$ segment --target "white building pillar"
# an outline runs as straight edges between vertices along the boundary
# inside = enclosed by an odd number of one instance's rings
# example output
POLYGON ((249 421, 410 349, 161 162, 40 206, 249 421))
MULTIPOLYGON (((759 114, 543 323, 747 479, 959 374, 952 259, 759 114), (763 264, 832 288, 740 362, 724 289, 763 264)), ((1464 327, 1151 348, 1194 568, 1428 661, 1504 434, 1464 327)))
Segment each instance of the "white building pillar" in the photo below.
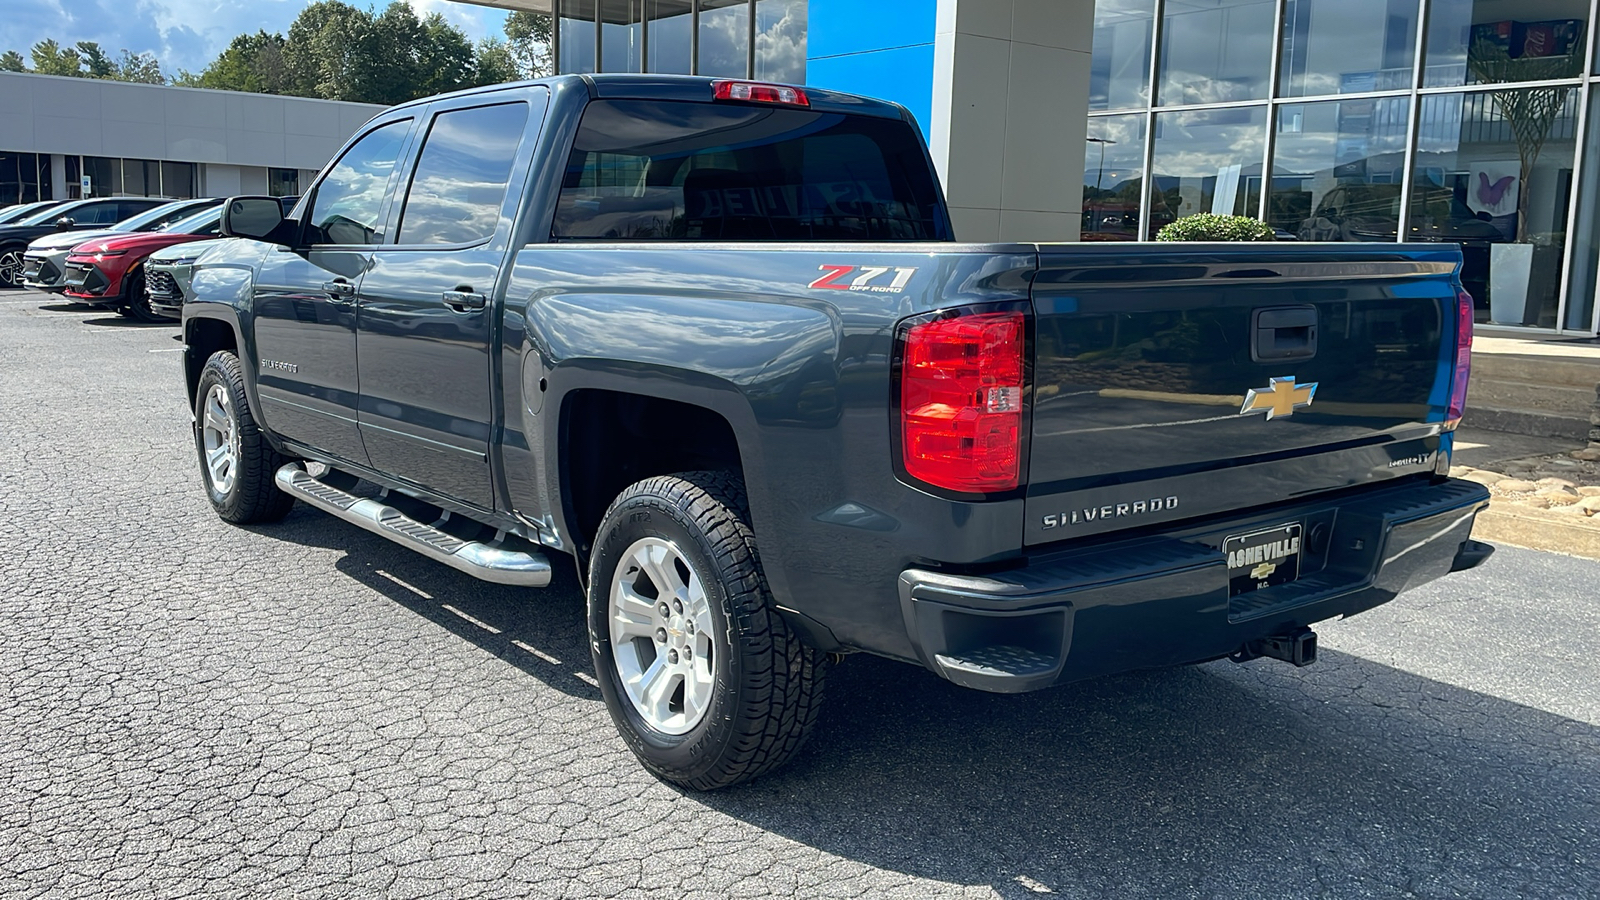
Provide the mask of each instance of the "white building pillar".
POLYGON ((1081 223, 1082 182, 1095 0, 938 0, 930 147, 945 188, 957 239, 964 241, 1077 241, 1081 223))
POLYGON ((61 154, 50 154, 51 190, 51 197, 42 199, 65 200, 70 197, 66 171, 65 156, 61 154))

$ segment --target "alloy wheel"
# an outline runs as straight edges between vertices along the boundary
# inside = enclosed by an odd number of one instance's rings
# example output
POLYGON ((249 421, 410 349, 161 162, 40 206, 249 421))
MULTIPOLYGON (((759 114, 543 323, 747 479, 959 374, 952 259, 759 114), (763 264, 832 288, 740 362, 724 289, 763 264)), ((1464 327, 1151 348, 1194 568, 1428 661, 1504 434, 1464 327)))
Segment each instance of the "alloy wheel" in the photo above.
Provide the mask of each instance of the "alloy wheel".
POLYGON ((23 271, 24 260, 21 251, 11 250, 0 255, 0 286, 13 287, 22 287, 24 282, 23 271))
POLYGON ((235 414, 228 394, 223 385, 214 383, 207 394, 202 407, 202 442, 207 473, 212 486, 217 493, 225 495, 232 490, 236 477, 240 453, 239 436, 235 414))
POLYGON ((678 547, 668 540, 649 536, 630 545, 617 564, 610 588, 610 632, 612 653, 622 687, 633 707, 650 727, 667 734, 680 735, 692 730, 703 718, 712 698, 715 677, 713 636, 715 629, 705 585, 678 547))

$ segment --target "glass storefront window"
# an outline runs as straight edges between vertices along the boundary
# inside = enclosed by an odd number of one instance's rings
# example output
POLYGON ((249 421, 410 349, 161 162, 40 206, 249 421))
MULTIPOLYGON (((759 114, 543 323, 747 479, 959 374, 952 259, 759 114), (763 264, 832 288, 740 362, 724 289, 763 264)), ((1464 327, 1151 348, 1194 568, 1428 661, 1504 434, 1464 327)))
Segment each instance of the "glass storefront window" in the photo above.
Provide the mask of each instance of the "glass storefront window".
POLYGON ((1538 81, 1576 77, 1582 72, 1588 5, 1584 0, 1541 0, 1530 14, 1526 5, 1507 4, 1498 0, 1431 0, 1424 86, 1450 86, 1538 81))
POLYGON ((560 0, 558 73, 567 74, 596 73, 595 46, 595 21, 596 0, 560 0))
POLYGON ((650 30, 648 52, 648 71, 653 73, 674 74, 691 74, 691 47, 692 21, 690 0, 645 0, 645 12, 650 30))
POLYGON ((748 77, 749 9, 745 0, 701 0, 699 47, 699 75, 741 78, 748 77))
POLYGON ((644 42, 643 0, 606 0, 602 5, 602 63, 599 71, 618 73, 642 73, 644 42))
POLYGON ((1574 159, 1577 89, 1564 87, 1540 88, 1427 96, 1422 99, 1407 240, 1461 243, 1465 259, 1461 279, 1478 304, 1479 318, 1498 324, 1555 327, 1574 159))
POLYGON ((760 80, 803 85, 805 78, 808 0, 755 0, 756 28, 755 65, 754 77, 760 80))
POLYGON ((1600 128, 1596 128, 1596 115, 1600 115, 1600 85, 1590 90, 1588 115, 1589 133, 1584 147, 1583 172, 1577 196, 1578 213, 1564 327, 1577 330, 1591 330, 1595 327, 1594 318, 1595 295, 1597 287, 1597 271, 1600 267, 1600 128))
POLYGON ((1403 185, 1409 97, 1386 98, 1282 105, 1277 108, 1276 136, 1268 203, 1268 223, 1305 241, 1396 241, 1403 185))
POLYGON ((295 169, 268 168, 268 194, 278 197, 299 195, 299 172, 295 169))
POLYGON ((1151 180, 1150 235, 1180 217, 1204 212, 1253 216, 1257 214, 1267 114, 1265 105, 1230 109, 1168 112, 1156 114, 1151 180))
POLYGON ((21 203, 31 203, 50 196, 49 165, 49 154, 0 152, 0 207, 21 203))
POLYGON ((111 197, 123 193, 124 187, 122 179, 121 159, 84 156, 83 161, 83 173, 91 178, 91 189, 87 197, 111 197))
POLYGON ((190 199, 195 197, 196 166, 192 163, 162 162, 160 166, 161 170, 161 195, 175 199, 190 199))
POLYGON ((1142 113, 1130 115, 1089 117, 1086 142, 1081 237, 1082 241, 1136 241, 1139 237, 1140 195, 1144 183, 1142 166, 1146 116, 1142 113))
POLYGON ((1267 95, 1273 45, 1274 3, 1269 0, 1167 0, 1164 11, 1158 104, 1164 106, 1264 99, 1267 95))
POLYGON ((1298 97, 1409 89, 1412 83, 1418 6, 1415 0, 1286 0, 1280 68, 1280 95, 1298 97))
POLYGON ((1154 6, 1153 0, 1100 0, 1096 3, 1091 65, 1089 109, 1098 110, 1140 107, 1149 104, 1148 87, 1154 6))

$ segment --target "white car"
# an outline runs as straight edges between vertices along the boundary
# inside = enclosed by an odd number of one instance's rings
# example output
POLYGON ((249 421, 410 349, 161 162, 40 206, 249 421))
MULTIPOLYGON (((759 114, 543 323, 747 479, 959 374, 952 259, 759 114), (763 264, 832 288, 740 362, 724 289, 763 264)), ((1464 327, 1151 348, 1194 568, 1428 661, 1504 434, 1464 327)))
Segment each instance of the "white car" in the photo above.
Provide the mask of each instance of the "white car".
POLYGON ((128 233, 157 231, 206 208, 217 206, 221 202, 212 198, 176 201, 158 206, 119 222, 107 229, 94 231, 65 231, 39 238, 28 245, 23 257, 23 280, 27 287, 46 292, 55 293, 65 290, 65 260, 73 248, 87 242, 128 233))

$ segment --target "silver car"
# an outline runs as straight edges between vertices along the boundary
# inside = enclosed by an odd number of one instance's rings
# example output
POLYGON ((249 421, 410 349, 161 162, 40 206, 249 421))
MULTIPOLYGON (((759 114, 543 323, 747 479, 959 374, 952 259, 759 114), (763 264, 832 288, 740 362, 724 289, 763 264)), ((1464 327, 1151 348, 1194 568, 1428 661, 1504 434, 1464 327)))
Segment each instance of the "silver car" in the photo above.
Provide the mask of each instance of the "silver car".
POLYGON ((66 231, 45 236, 30 243, 23 257, 23 278, 26 286, 37 290, 54 293, 65 290, 65 260, 74 247, 87 242, 128 233, 157 231, 204 209, 219 205, 221 201, 214 199, 193 199, 176 201, 158 206, 119 222, 107 229, 96 231, 66 231))

